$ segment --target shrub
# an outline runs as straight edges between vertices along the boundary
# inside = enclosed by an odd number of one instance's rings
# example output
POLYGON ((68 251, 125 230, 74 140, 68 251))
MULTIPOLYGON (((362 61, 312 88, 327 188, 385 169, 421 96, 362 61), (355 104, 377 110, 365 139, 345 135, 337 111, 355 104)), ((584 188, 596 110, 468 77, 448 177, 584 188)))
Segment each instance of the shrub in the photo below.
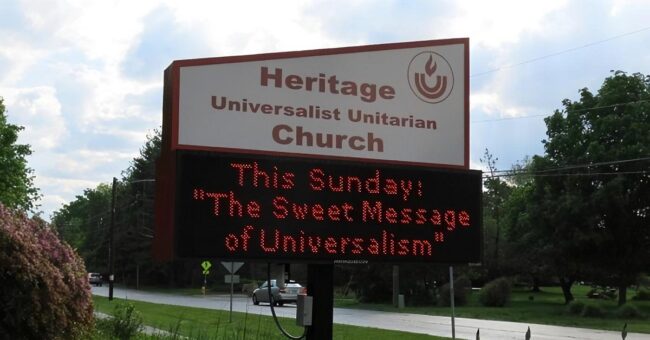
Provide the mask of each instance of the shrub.
POLYGON ((633 298, 633 300, 642 301, 650 301, 650 290, 643 288, 639 288, 633 298))
POLYGON ((585 305, 585 303, 581 301, 575 300, 571 302, 570 302, 567 307, 567 311, 571 314, 579 315, 583 312, 585 305))
POLYGON ((602 286, 595 286, 587 293, 587 297, 591 299, 600 299, 611 300, 616 299, 617 295, 616 289, 611 288, 602 286))
POLYGON ((583 309, 581 315, 581 316, 588 317, 603 317, 607 314, 605 310, 602 306, 593 304, 586 304, 583 309))
POLYGON ((625 304, 617 309, 616 314, 619 318, 629 319, 632 318, 643 318, 645 317, 643 313, 636 306, 628 304, 625 304))
POLYGON ((64 242, 59 239, 56 233, 43 221, 37 218, 28 218, 23 214, 11 211, 0 204, 0 288, 0 304, 3 316, 0 320, 0 334, 16 339, 72 339, 85 338, 94 327, 93 308, 87 275, 82 259, 64 242))
POLYGON ((481 304, 485 306, 496 307, 503 307, 509 302, 511 294, 511 284, 507 278, 498 278, 486 284, 481 291, 479 295, 479 300, 481 304))
POLYGON ((366 302, 370 303, 391 301, 392 295, 392 283, 389 279, 389 266, 368 265, 360 268, 366 269, 357 271, 352 280, 351 278, 350 287, 354 292, 360 302, 366 302))
MULTIPOLYGON (((471 291, 471 282, 468 277, 464 276, 459 276, 454 282, 454 302, 456 306, 461 306, 467 304, 468 295, 471 291)), ((450 297, 451 299, 450 291, 450 287, 449 282, 440 287, 439 291, 438 300, 438 304, 442 306, 450 306, 451 304, 450 297)))
POLYGON ((434 292, 428 288, 419 286, 412 289, 406 296, 406 304, 409 306, 418 306, 435 305, 437 300, 434 292))
POLYGON ((122 303, 115 306, 114 316, 110 320, 110 328, 113 336, 121 340, 127 340, 137 335, 142 329, 142 323, 143 321, 140 313, 135 310, 135 306, 131 303, 122 303))

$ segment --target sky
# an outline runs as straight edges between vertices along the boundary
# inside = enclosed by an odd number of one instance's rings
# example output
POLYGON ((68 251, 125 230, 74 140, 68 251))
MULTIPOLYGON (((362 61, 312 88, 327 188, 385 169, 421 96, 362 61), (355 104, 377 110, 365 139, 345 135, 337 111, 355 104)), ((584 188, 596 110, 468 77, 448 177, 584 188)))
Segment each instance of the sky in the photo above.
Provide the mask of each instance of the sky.
POLYGON ((175 60, 464 37, 470 38, 470 161, 472 169, 485 169, 481 159, 486 149, 497 158, 497 169, 508 169, 528 156, 542 153, 546 129, 543 118, 560 108, 563 99, 578 100, 578 90, 586 87, 596 92, 612 70, 650 74, 650 0, 539 1, 482 1, 428 0, 395 1, 335 0, 295 1, 101 0, 1 0, 0 8, 0 97, 4 98, 9 122, 24 127, 18 142, 31 145, 33 154, 27 158, 42 196, 39 209, 46 218, 89 188, 111 181, 127 168, 150 134, 162 124, 163 70, 175 60))

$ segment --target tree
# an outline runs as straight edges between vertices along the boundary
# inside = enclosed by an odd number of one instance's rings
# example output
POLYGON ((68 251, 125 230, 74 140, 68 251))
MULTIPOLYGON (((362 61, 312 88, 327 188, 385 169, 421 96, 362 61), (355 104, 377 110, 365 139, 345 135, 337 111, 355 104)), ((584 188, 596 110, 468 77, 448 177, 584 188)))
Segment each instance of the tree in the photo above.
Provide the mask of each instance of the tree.
MULTIPOLYGON (((552 272, 557 276, 567 304, 574 299, 571 288, 576 279, 581 276, 584 269, 583 264, 588 262, 592 252, 589 247, 589 226, 582 218, 580 211, 583 202, 575 192, 573 185, 568 185, 563 181, 574 177, 567 178, 560 176, 542 176, 528 182, 520 183, 506 204, 506 210, 507 237, 509 241, 509 254, 514 258, 513 265, 521 271, 534 277, 552 272)), ((535 155, 526 170, 534 174, 540 172, 544 174, 551 166, 546 158, 535 155)))
POLYGON ((133 282, 139 279, 141 266, 145 268, 145 272, 155 271, 159 268, 153 264, 151 253, 151 246, 153 237, 154 221, 155 164, 160 154, 161 146, 161 135, 160 130, 154 130, 153 134, 147 136, 147 140, 141 149, 139 156, 133 159, 128 169, 123 172, 118 192, 118 206, 128 207, 118 211, 116 224, 117 260, 118 268, 133 282))
MULTIPOLYGON (((117 184, 115 225, 114 232, 116 275, 121 281, 131 283, 137 280, 141 265, 152 271, 161 269, 152 263, 150 246, 153 235, 153 211, 154 187, 152 181, 154 177, 155 161, 160 151, 161 141, 160 132, 156 130, 148 139, 140 151, 140 156, 133 159, 129 168, 123 172, 121 181, 117 184)), ((61 235, 76 248, 86 261, 87 266, 95 271, 108 272, 108 245, 112 188, 107 184, 101 184, 93 189, 87 189, 73 201, 67 204, 53 215, 52 221, 61 235)))
POLYGON ((528 174, 531 169, 532 159, 525 159, 522 163, 516 164, 508 175, 512 184, 511 192, 502 206, 503 213, 502 222, 504 230, 504 237, 506 241, 505 254, 504 258, 508 260, 504 264, 506 272, 513 274, 522 274, 530 277, 532 292, 539 292, 542 279, 550 277, 554 274, 549 252, 551 244, 545 243, 546 239, 538 235, 541 228, 537 228, 537 215, 540 203, 533 198, 535 181, 528 174))
POLYGON ((500 265, 501 251, 500 253, 501 230, 501 214, 504 203, 512 190, 511 186, 497 174, 496 162, 499 158, 494 157, 486 148, 483 158, 479 159, 488 167, 489 174, 484 175, 483 187, 484 185, 483 202, 484 228, 486 231, 485 250, 484 258, 489 271, 489 276, 493 278, 498 277, 501 270, 500 265))
POLYGON ((24 129, 22 127, 8 123, 5 113, 4 99, 0 97, 0 202, 9 208, 30 211, 35 207, 35 203, 39 196, 38 191, 33 184, 33 170, 27 166, 27 162, 26 157, 32 153, 29 145, 20 144, 16 144, 19 132, 24 129))
POLYGON ((85 261, 87 267, 93 271, 102 272, 108 272, 108 231, 110 212, 111 186, 104 184, 99 184, 95 189, 85 189, 83 195, 77 196, 75 200, 65 205, 53 214, 52 223, 62 238, 78 251, 85 261))
POLYGON ((544 157, 534 157, 531 169, 538 172, 527 209, 536 225, 535 236, 553 245, 549 252, 556 262, 556 269, 564 275, 569 284, 576 275, 589 276, 599 282, 619 286, 619 304, 625 304, 627 287, 632 284, 641 271, 648 268, 650 256, 650 232, 648 216, 650 212, 650 173, 648 169, 650 148, 650 78, 638 73, 631 75, 618 71, 607 77, 596 95, 585 89, 580 90, 580 101, 563 100, 564 109, 545 119, 548 138, 543 141, 545 152, 544 157))

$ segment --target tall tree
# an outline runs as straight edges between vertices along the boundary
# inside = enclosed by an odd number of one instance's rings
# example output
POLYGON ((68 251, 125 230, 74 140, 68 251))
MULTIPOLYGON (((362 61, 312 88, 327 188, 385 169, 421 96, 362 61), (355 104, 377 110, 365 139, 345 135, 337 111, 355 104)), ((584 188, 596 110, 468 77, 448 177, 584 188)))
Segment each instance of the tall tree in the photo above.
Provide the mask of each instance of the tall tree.
POLYGON ((554 275, 550 252, 551 246, 544 237, 540 237, 537 216, 541 203, 533 198, 535 181, 528 173, 531 172, 532 160, 528 158, 514 166, 508 175, 511 185, 511 192, 506 199, 503 205, 502 223, 504 231, 505 246, 504 253, 504 266, 507 272, 514 274, 529 275, 532 291, 540 291, 541 279, 554 275))
POLYGON ((517 259, 512 263, 521 271, 532 276, 553 273, 559 280, 566 304, 574 299, 571 290, 573 283, 582 276, 583 264, 587 262, 592 252, 589 247, 590 228, 580 212, 583 207, 584 202, 573 184, 565 181, 575 177, 555 176, 547 170, 556 168, 545 157, 534 156, 526 170, 531 173, 541 173, 542 177, 535 177, 531 181, 521 183, 507 202, 505 211, 510 255, 517 259))
POLYGON ((99 184, 95 189, 85 189, 83 195, 76 196, 75 200, 65 205, 52 215, 52 224, 57 230, 63 239, 71 245, 84 258, 86 266, 90 271, 108 272, 108 228, 110 221, 110 210, 111 188, 108 184, 99 184))
POLYGON ((116 241, 119 247, 116 252, 117 256, 118 269, 124 271, 124 275, 135 281, 140 274, 140 268, 144 267, 145 273, 157 268, 152 262, 151 251, 151 244, 153 236, 154 222, 154 195, 155 163, 160 154, 161 146, 161 134, 159 130, 154 130, 153 134, 149 135, 144 145, 140 150, 140 155, 133 159, 128 169, 123 172, 118 193, 118 206, 125 206, 119 210, 116 228, 116 241))
POLYGON ((5 113, 4 99, 0 96, 0 201, 7 207, 26 211, 30 211, 35 208, 35 203, 39 196, 37 188, 34 187, 33 180, 34 178, 32 169, 28 167, 26 157, 31 154, 30 146, 25 144, 17 144, 18 133, 25 128, 7 122, 7 117, 5 113))
MULTIPOLYGON (((142 281, 159 282, 171 276, 175 269, 170 265, 155 265, 151 257, 151 240, 153 236, 154 210, 153 202, 154 194, 155 162, 160 152, 161 144, 160 130, 155 130, 140 150, 140 155, 133 159, 128 169, 123 171, 121 180, 117 182, 115 204, 116 208, 114 233, 115 255, 115 271, 117 280, 133 285, 140 275, 142 281)), ((107 184, 101 184, 93 189, 86 189, 83 194, 54 213, 52 221, 63 238, 76 248, 85 260, 88 268, 103 272, 108 271, 108 245, 112 188, 107 184)), ((177 269, 181 272, 181 277, 187 276, 184 263, 180 263, 177 269)))
POLYGON ((629 75, 618 70, 605 80, 599 91, 595 95, 585 88, 580 90, 580 101, 563 100, 564 112, 557 111, 546 119, 548 139, 544 141, 545 156, 536 160, 537 169, 550 168, 558 169, 556 173, 546 173, 550 176, 537 178, 537 191, 551 209, 547 209, 545 216, 548 236, 556 247, 564 247, 564 255, 578 259, 589 269, 588 273, 601 282, 617 285, 619 289, 619 304, 625 304, 627 287, 634 282, 639 272, 648 267, 650 256, 650 230, 649 223, 650 203, 650 174, 649 170, 650 139, 650 78, 638 73, 629 75))
POLYGON ((501 272, 501 252, 500 245, 502 237, 501 224, 501 218, 504 203, 512 191, 512 187, 498 175, 496 165, 498 158, 493 155, 486 149, 483 157, 479 160, 487 166, 488 172, 484 176, 483 185, 484 189, 483 196, 483 206, 484 228, 486 231, 484 260, 489 272, 488 275, 492 278, 498 277, 501 272))

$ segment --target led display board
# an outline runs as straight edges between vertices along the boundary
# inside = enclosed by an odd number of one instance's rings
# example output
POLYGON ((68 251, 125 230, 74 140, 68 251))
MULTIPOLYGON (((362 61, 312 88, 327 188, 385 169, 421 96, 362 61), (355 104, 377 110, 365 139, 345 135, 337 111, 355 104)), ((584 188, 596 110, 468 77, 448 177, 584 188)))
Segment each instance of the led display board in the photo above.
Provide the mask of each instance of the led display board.
POLYGON ((481 217, 481 172, 469 170, 446 170, 344 161, 196 151, 178 151, 176 155, 175 239, 177 256, 188 258, 255 259, 270 261, 303 261, 310 262, 346 260, 367 260, 373 262, 467 263, 480 261, 481 217))

